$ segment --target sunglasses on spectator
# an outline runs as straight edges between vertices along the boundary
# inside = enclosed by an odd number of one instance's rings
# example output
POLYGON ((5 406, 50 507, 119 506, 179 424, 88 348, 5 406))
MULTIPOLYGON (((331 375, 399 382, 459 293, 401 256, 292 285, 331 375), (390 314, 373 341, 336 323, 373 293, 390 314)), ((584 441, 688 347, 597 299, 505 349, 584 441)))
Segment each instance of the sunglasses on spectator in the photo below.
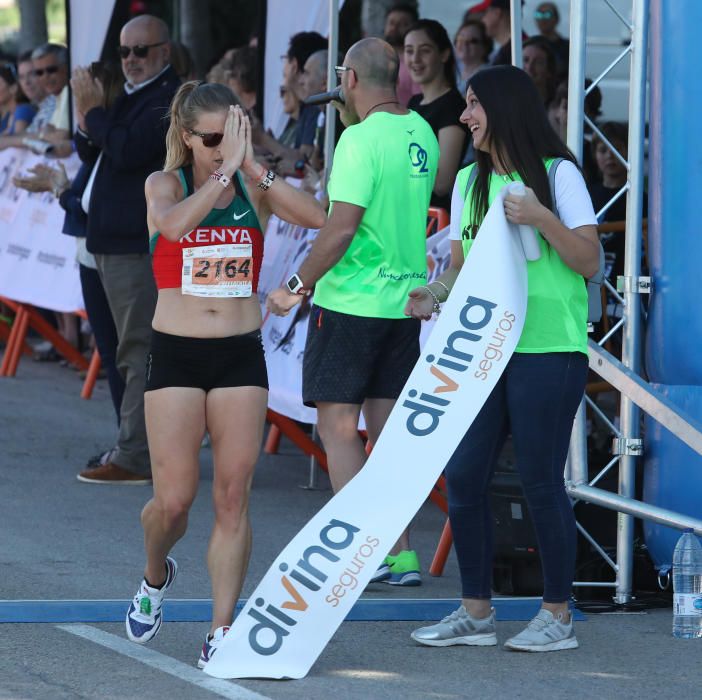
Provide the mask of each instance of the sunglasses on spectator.
POLYGON ((42 69, 34 69, 34 76, 41 77, 45 72, 48 76, 57 73, 60 69, 60 65, 53 65, 42 69))
POLYGON ((201 137, 203 145, 207 148, 213 148, 219 145, 223 138, 223 133, 213 132, 202 132, 196 131, 192 129, 188 129, 189 133, 196 136, 201 137))
POLYGON ((125 46, 121 45, 118 48, 118 52, 121 59, 127 59, 132 51, 135 57, 140 58, 144 58, 147 56, 150 49, 156 47, 163 45, 168 42, 162 42, 146 45, 125 46))
POLYGON ((554 16, 552 10, 546 10, 542 11, 536 10, 534 13, 534 20, 543 20, 550 19, 554 16))

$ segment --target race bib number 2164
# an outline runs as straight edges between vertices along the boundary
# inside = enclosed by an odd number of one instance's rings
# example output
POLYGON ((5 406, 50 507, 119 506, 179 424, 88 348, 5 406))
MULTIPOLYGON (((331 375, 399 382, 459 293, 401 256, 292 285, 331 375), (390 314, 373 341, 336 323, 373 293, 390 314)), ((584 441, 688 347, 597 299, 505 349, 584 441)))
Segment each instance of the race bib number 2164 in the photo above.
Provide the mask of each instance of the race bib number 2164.
POLYGON ((252 293, 253 272, 251 244, 223 244, 218 245, 188 248, 183 248, 182 293, 194 296, 227 298, 232 297, 250 297, 252 293))

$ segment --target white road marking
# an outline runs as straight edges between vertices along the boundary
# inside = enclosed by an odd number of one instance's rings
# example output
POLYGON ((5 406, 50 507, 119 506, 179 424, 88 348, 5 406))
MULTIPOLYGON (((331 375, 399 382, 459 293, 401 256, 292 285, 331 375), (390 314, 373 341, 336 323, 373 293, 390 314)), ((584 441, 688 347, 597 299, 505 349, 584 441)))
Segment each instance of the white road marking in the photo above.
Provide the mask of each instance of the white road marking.
POLYGON ((161 653, 133 643, 127 640, 89 625, 74 624, 56 625, 59 629, 100 645, 184 681, 224 698, 231 700, 272 700, 267 697, 228 681, 214 678, 207 675, 197 669, 161 653))

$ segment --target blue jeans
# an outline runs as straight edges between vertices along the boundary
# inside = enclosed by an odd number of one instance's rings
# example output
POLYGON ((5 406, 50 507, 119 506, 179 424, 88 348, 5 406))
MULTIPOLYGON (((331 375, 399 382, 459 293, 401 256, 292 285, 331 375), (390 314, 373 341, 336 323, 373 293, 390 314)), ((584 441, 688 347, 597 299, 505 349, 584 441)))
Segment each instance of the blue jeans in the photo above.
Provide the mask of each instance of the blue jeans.
POLYGON ((571 503, 566 493, 563 474, 574 417, 583 395, 587 376, 588 358, 581 352, 536 354, 515 353, 483 407, 457 448, 445 469, 448 488, 449 515, 460 571, 464 598, 490 599, 491 593, 493 544, 492 539, 493 522, 489 501, 489 487, 499 454, 508 433, 512 434, 517 467, 537 536, 544 578, 544 602, 562 603, 570 598, 575 565, 576 545, 576 525, 571 503))

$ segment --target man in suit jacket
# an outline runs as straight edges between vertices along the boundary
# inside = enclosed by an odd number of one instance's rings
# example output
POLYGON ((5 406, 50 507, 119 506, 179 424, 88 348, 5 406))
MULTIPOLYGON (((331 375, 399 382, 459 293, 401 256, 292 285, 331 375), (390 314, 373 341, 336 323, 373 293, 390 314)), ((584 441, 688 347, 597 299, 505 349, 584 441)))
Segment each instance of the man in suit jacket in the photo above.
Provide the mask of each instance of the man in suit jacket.
POLYGON ((117 365, 125 380, 117 445, 107 462, 79 473, 78 479, 87 483, 151 483, 151 473, 145 426, 143 397, 146 360, 156 299, 156 290, 150 262, 144 183, 149 174, 163 168, 168 107, 180 83, 170 63, 169 31, 163 21, 150 15, 141 15, 125 24, 120 35, 120 57, 126 82, 123 93, 108 110, 103 107, 102 87, 83 69, 76 69, 71 82, 75 96, 79 127, 76 136, 76 146, 81 156, 99 151, 99 157, 83 196, 83 206, 88 211, 87 248, 94 255, 118 333, 117 365))

